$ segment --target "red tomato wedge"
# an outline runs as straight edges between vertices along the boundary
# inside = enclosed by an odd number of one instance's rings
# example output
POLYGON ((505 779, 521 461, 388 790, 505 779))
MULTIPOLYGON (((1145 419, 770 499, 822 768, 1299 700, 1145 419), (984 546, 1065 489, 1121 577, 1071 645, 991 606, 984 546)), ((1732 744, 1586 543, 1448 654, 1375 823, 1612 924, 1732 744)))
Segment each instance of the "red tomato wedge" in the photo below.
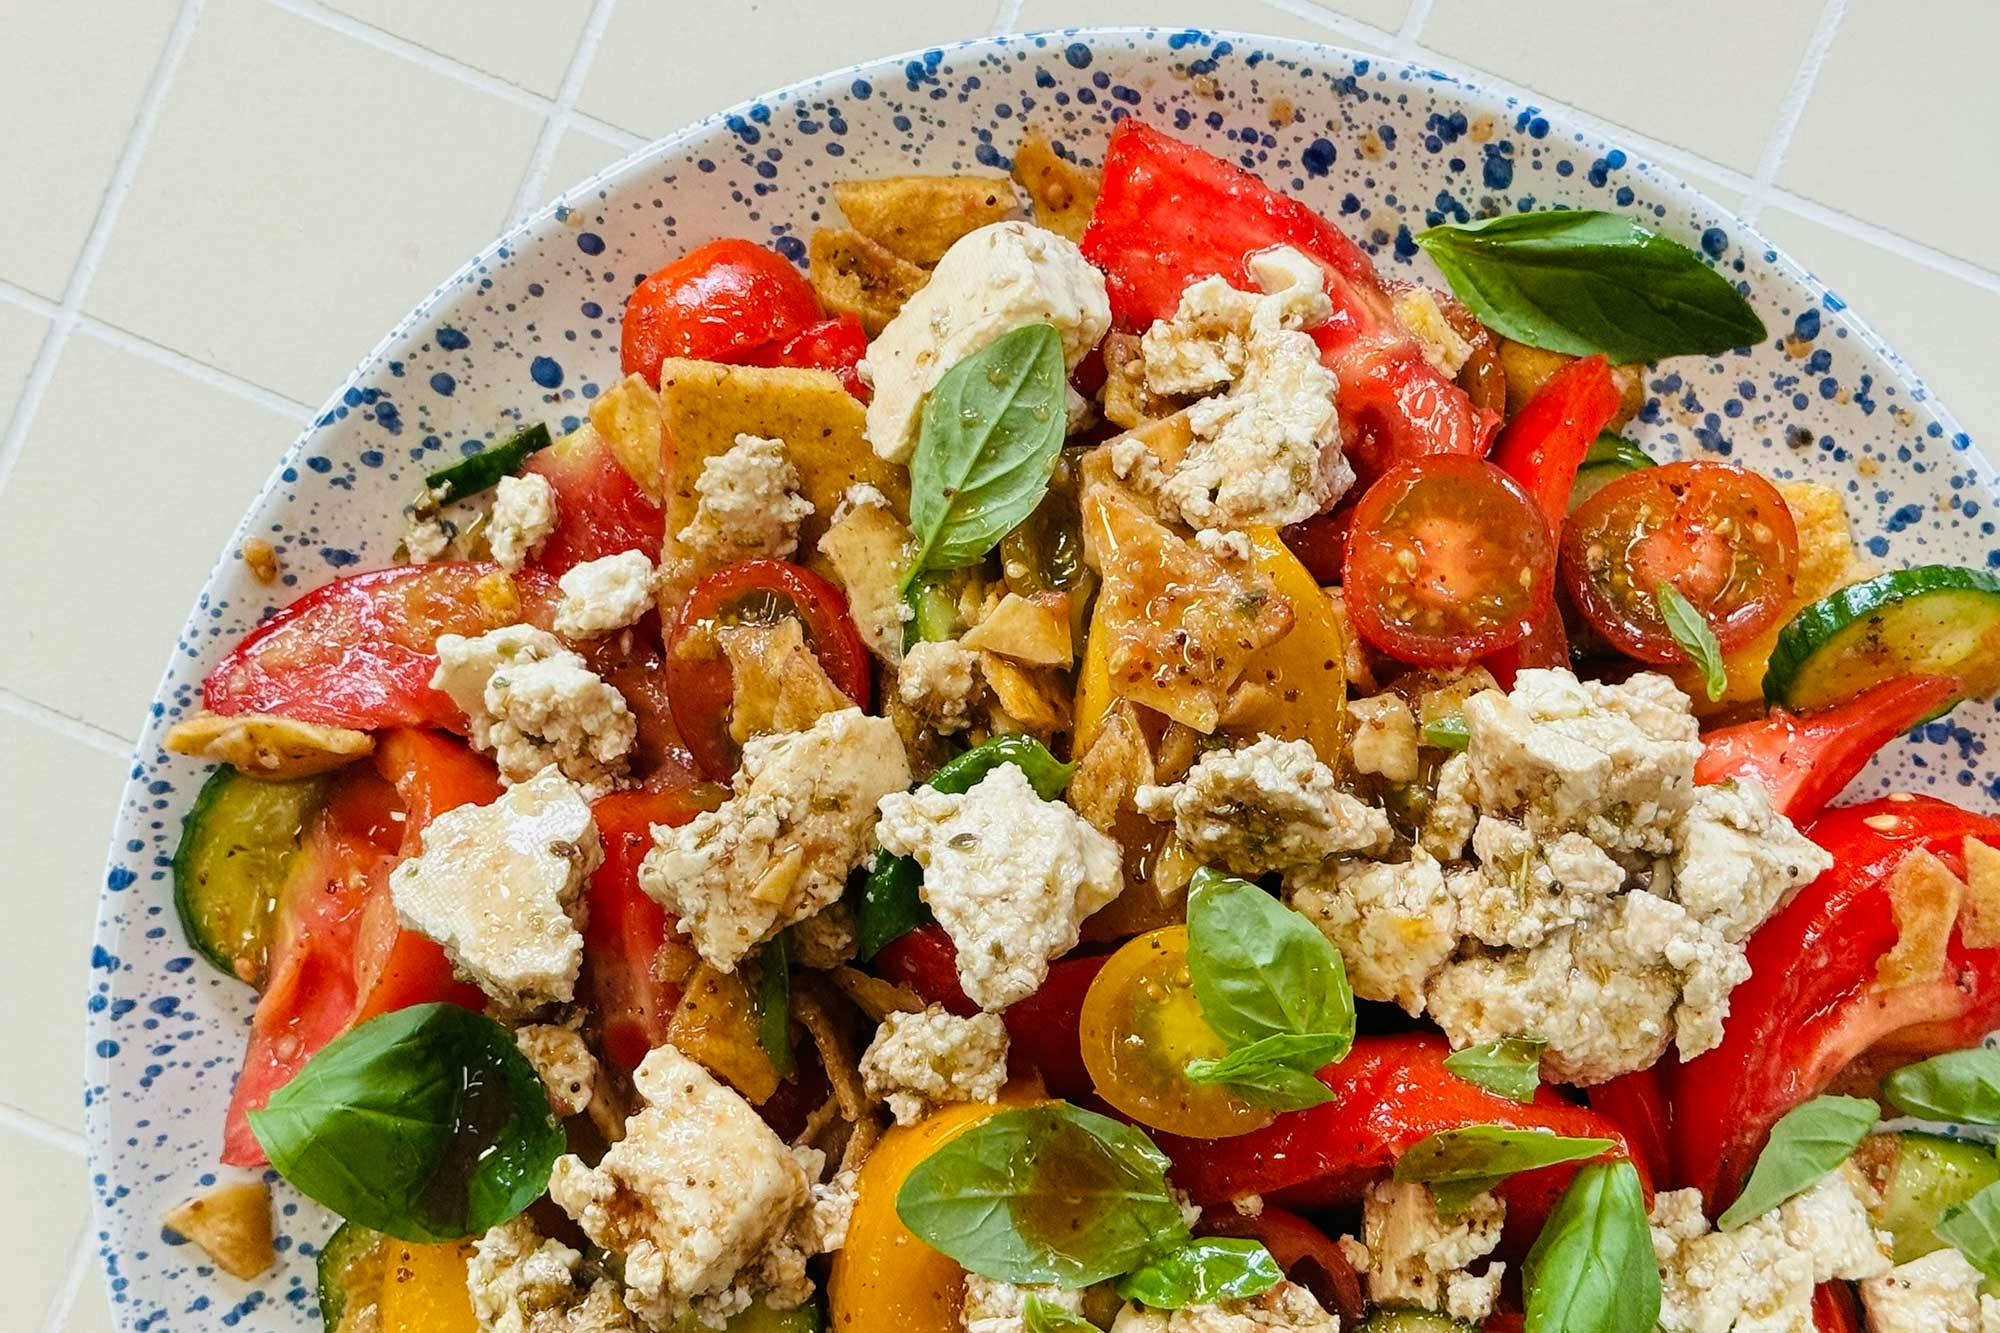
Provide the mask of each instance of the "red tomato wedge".
POLYGON ((1245 264, 1250 255, 1277 245, 1293 246, 1322 263, 1334 312, 1330 320, 1310 332, 1339 383, 1338 401, 1345 451, 1364 482, 1415 456, 1434 453, 1481 454, 1499 418, 1473 407, 1464 392, 1425 361, 1419 344, 1395 319, 1390 298, 1367 256, 1333 224, 1234 165, 1128 117, 1112 133, 1105 157, 1103 188, 1081 242, 1085 256, 1106 274, 1115 323, 1135 332, 1172 313, 1189 283, 1216 274, 1238 288, 1252 287, 1245 264))
POLYGON ((807 326, 782 343, 770 344, 747 355, 744 363, 761 366, 826 369, 838 376, 850 394, 866 403, 870 396, 868 388, 860 379, 858 365, 867 350, 867 336, 858 318, 850 313, 807 326))
POLYGON ((811 288, 796 268, 776 252, 747 240, 731 238, 705 243, 647 277, 628 296, 621 337, 621 366, 625 374, 639 373, 657 388, 661 361, 669 356, 742 364, 746 355, 790 337, 823 317, 811 288))
POLYGON ((1637 469, 1606 484, 1571 515, 1562 540, 1561 573, 1576 608, 1609 643, 1639 660, 1668 666, 1688 660, 1666 627, 1655 601, 1658 585, 1670 582, 1706 620, 1724 651, 1741 645, 1776 622, 1790 607, 1798 560, 1796 526, 1787 504, 1768 480, 1742 468, 1705 459, 1637 469))
POLYGON ((603 440, 590 431, 564 439, 530 457, 523 471, 546 477, 556 494, 556 526, 530 559, 530 565, 557 577, 579 564, 633 549, 657 556, 664 528, 663 510, 638 484, 603 440))
POLYGON ((868 653, 848 614, 846 598, 835 584, 799 566, 775 558, 740 561, 708 575, 694 586, 668 633, 665 666, 667 691, 676 724, 699 772, 715 781, 725 782, 734 776, 741 748, 729 733, 734 687, 730 664, 704 642, 715 625, 738 623, 768 623, 787 616, 800 621, 805 640, 837 688, 864 709, 872 696, 872 669, 868 653))
POLYGON ((1397 466, 1370 487, 1356 507, 1346 545, 1343 584, 1347 614, 1362 638, 1395 658, 1421 664, 1461 664, 1519 642, 1552 603, 1554 547, 1548 524, 1522 486, 1488 461, 1441 454, 1397 466))
POLYGON ((1584 1090, 1588 1105, 1618 1125, 1627 1138, 1635 1157, 1645 1165, 1657 1189, 1671 1188, 1674 1180, 1671 1157, 1671 1111, 1661 1076, 1661 1067, 1657 1065, 1613 1078, 1584 1090))

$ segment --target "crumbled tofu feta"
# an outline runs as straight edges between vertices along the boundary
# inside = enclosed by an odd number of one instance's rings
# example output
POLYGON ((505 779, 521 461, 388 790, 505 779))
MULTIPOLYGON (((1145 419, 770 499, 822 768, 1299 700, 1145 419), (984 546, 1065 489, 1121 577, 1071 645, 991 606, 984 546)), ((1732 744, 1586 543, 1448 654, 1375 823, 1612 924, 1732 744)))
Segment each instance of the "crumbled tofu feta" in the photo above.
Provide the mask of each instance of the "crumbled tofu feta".
POLYGON ((1355 772, 1378 775, 1395 785, 1415 782, 1419 771, 1419 732, 1416 718, 1408 703, 1398 696, 1386 694, 1349 700, 1346 708, 1352 729, 1348 743, 1355 772))
POLYGON ((669 1044, 652 1050, 634 1073, 633 1084, 646 1105, 627 1121, 623 1138, 608 1149, 596 1168, 569 1154, 557 1160, 549 1183, 549 1197, 575 1220, 592 1242, 622 1257, 628 1306, 644 1320, 668 1325, 692 1309, 719 1328, 721 1316, 748 1305, 750 1293, 732 1285, 813 1201, 808 1169, 749 1104, 669 1044))
POLYGON ((1247 563, 1252 560, 1254 552, 1252 544, 1246 534, 1240 531, 1210 528, 1197 531, 1194 536, 1194 544, 1205 553, 1219 560, 1247 563))
POLYGON ((598 1065, 587 1044, 575 1029, 558 1024, 529 1024, 515 1030, 516 1045, 529 1060, 542 1080, 552 1108, 561 1117, 580 1115, 591 1102, 598 1073, 598 1065))
POLYGON ((1110 1333, 1338 1333, 1340 1326, 1337 1316, 1323 1309, 1306 1288, 1283 1281, 1258 1297, 1185 1307, 1170 1311, 1149 1309, 1128 1304, 1115 1319, 1110 1333))
POLYGON ((572 917, 585 879, 602 861, 601 843, 582 790, 551 767, 530 781, 515 784, 490 805, 460 806, 437 815, 421 832, 421 852, 395 867, 390 880, 391 898, 401 925, 439 943, 455 966, 497 1001, 515 1011, 571 1000, 581 961, 582 938, 572 917))
POLYGON ((1073 370, 1110 328, 1110 308, 1103 275, 1085 260, 1074 242, 1023 221, 1001 221, 967 233, 947 250, 926 281, 870 345, 862 370, 874 388, 867 411, 866 434, 877 455, 894 462, 906 462, 914 449, 922 400, 951 367, 1015 329, 1038 322, 1053 325, 1062 337, 1066 367, 1073 370))
POLYGON ((474 747, 493 755, 504 783, 526 782, 552 763, 582 787, 591 800, 614 788, 624 776, 637 736, 637 724, 623 696, 589 669, 582 658, 549 633, 529 625, 513 625, 471 639, 447 634, 436 640, 439 665, 430 682, 465 711, 474 747))
POLYGON ((818 912, 841 897, 846 877, 868 854, 877 801, 910 785, 907 756, 893 723, 852 708, 824 715, 805 731, 752 738, 745 745, 733 797, 714 812, 704 812, 680 828, 655 827, 655 846, 639 867, 640 886, 671 913, 703 958, 723 972, 732 972, 745 955, 784 927, 818 912))
POLYGON ((1083 821, 1070 806, 1041 800, 1018 765, 1003 763, 962 796, 927 787, 883 796, 876 834, 885 850, 914 857, 924 869, 922 896, 956 946, 959 980, 967 995, 984 1010, 997 1011, 1033 993, 1045 979, 1050 961, 1076 947, 1084 919, 1117 896, 1123 886, 1122 857, 1118 844, 1083 821))
POLYGON ((1408 862, 1398 864, 1339 858, 1300 867, 1285 876, 1290 905, 1314 923, 1341 952, 1354 993, 1364 999, 1397 1003, 1414 1015, 1423 1011, 1426 982, 1455 951, 1459 937, 1456 907, 1440 863, 1418 847, 1408 862))
POLYGON ((885 1100, 898 1124, 913 1123, 938 1104, 955 1101, 994 1101, 1007 1077, 1008 1031, 997 1014, 985 1013, 962 1019, 935 1005, 919 1013, 892 1013, 886 1016, 859 1063, 867 1094, 885 1100))
POLYGON ((554 488, 547 478, 537 473, 527 473, 522 475, 501 477, 497 485, 486 532, 493 559, 510 572, 518 571, 527 558, 534 553, 554 530, 557 522, 557 502, 554 488))
POLYGON ((1082 1314, 1083 1291, 1053 1286, 1020 1286, 968 1273, 965 1279, 961 1315, 965 1333, 1025 1333, 1024 1313, 1026 1298, 1032 1295, 1053 1306, 1075 1315, 1082 1314))
POLYGON ((1426 362, 1446 378, 1455 378, 1472 355, 1474 348, 1450 323, 1433 292, 1422 286, 1411 286, 1398 293, 1392 300, 1392 311, 1398 323, 1416 339, 1426 362))
POLYGON ((1477 1194, 1457 1216, 1448 1220, 1439 1216, 1428 1189, 1422 1184, 1384 1179, 1370 1186, 1363 1202, 1363 1237, 1360 1243, 1345 1239, 1341 1246, 1366 1282, 1370 1301, 1379 1305, 1409 1305, 1443 1313, 1476 1324, 1492 1313, 1505 1265, 1495 1261, 1481 1274, 1468 1273, 1469 1266, 1491 1253, 1499 1242, 1506 1206, 1492 1193, 1477 1194))
POLYGON ((694 517, 677 535, 688 550, 713 566, 751 558, 790 556, 797 548, 799 525, 815 511, 811 503, 796 493, 802 481, 781 440, 739 433, 732 448, 708 458, 693 486, 699 499, 694 517))
POLYGON ((1259 294, 1234 288, 1217 275, 1189 284, 1171 317, 1156 321, 1140 338, 1141 365, 1147 392, 1165 397, 1205 394, 1224 387, 1242 374, 1246 358, 1246 342, 1251 318, 1263 298, 1259 294))
POLYGON ((435 511, 425 512, 413 510, 407 514, 403 543, 407 557, 412 563, 427 563, 442 559, 456 535, 456 528, 435 511))
POLYGON ((1752 779, 1704 786, 1698 789, 1675 837, 1673 880, 1676 899, 1732 941, 1741 941, 1800 889, 1831 867, 1834 859, 1775 811, 1763 786, 1752 779))
POLYGON ((532 1333, 549 1325, 538 1317, 570 1310, 582 1296, 575 1279, 583 1259, 581 1253, 555 1240, 542 1237, 525 1213, 492 1228, 477 1240, 467 1262, 467 1288, 481 1333, 532 1333))
POLYGON ((626 551, 579 564, 563 574, 558 581, 562 595, 553 621, 556 632, 573 639, 595 637, 633 625, 653 607, 657 570, 651 558, 642 551, 626 551))
POLYGON ((829 526, 837 525, 855 509, 872 507, 893 512, 893 507, 884 493, 876 486, 862 481, 849 486, 844 492, 829 521, 829 526))
POLYGON ((1452 886, 1459 905, 1460 931, 1489 945, 1522 948, 1541 943, 1556 929, 1595 919, 1626 881, 1626 871, 1588 838, 1570 832, 1543 843, 1521 826, 1502 819, 1481 816, 1473 833, 1472 846, 1479 868, 1454 876, 1452 886))
POLYGON ((1870 1333, 1993 1333, 2000 1325, 2000 1301, 1981 1294, 1981 1276, 1959 1251, 1948 1246, 1860 1282, 1860 1291, 1870 1333))
POLYGON ((1453 861, 1463 855, 1467 843, 1475 829, 1478 817, 1470 761, 1465 753, 1456 753, 1445 760, 1438 770, 1435 790, 1421 835, 1423 847, 1441 861, 1453 861))
POLYGON ((954 640, 912 643, 904 652, 897 679, 899 699, 942 735, 965 730, 973 720, 973 709, 986 690, 979 669, 979 654, 954 640))
POLYGON ((1135 797, 1139 811, 1158 821, 1172 820, 1178 837, 1201 859, 1237 874, 1252 875, 1313 863, 1333 855, 1383 850, 1393 836, 1387 814, 1337 789, 1335 776, 1307 741, 1281 741, 1267 735, 1238 750, 1210 750, 1200 758, 1179 784, 1141 787, 1135 797))

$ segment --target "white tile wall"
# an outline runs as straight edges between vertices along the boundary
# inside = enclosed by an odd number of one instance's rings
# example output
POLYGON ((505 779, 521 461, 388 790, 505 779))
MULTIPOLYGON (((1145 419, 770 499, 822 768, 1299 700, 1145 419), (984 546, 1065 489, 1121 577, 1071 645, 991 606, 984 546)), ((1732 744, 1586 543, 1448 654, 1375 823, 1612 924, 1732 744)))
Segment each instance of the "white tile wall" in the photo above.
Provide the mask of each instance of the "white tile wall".
MULTIPOLYGON (((1985 58, 2000 42, 2000 9, 1988 0, 1681 0, 1548 0, 1532 7, 1456 0, 758 0, 696 7, 658 0, 32 0, 10 7, 0 63, 0 181, 12 225, 0 231, 0 507, 1 751, 34 779, 0 800, 0 845, 15 849, 13 888, 0 913, 1 1013, 45 1010, 52 996, 77 995, 105 837, 129 743, 190 594, 304 413, 398 315, 509 220, 673 126, 797 76, 880 54, 992 30, 1112 22, 1199 23, 1329 40, 1423 60, 1468 63, 1491 83, 1580 106, 1612 135, 1683 171, 1825 275, 1908 356, 1983 441, 2000 441, 2000 392, 1988 368, 1984 332, 2000 323, 2000 195, 1987 138, 2000 104, 1985 58)), ((0 1034, 0 1146, 13 1188, 38 1206, 0 1214, 0 1329, 110 1333, 82 1189, 74 1023, 0 1034)))

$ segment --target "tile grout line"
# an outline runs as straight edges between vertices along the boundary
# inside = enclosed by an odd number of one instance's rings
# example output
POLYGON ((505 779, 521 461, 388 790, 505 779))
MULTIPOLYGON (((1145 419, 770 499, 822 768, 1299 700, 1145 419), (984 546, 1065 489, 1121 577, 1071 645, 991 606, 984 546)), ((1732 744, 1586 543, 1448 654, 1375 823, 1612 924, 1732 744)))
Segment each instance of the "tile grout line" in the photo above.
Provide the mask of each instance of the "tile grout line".
POLYGON ((76 1132, 60 1128, 9 1105, 0 1102, 0 1134, 11 1131, 76 1157, 81 1161, 87 1157, 87 1147, 82 1135, 76 1132))
POLYGON ((4 436, 0 436, 0 487, 4 487, 24 447, 27 433, 52 378, 60 355, 79 318, 83 299, 99 265, 174 75, 190 45, 204 0, 184 0, 143 92, 129 132, 100 201, 98 210, 53 316, 53 322, 32 365, 4 436))
POLYGON ((59 310, 59 304, 13 283, 0 278, 0 302, 29 311, 46 318, 54 318, 59 310))
POLYGON ((991 35, 1005 35, 1016 31, 1019 27, 1025 0, 999 0, 993 21, 988 30, 991 35))
POLYGON ((1764 206, 1769 199, 1819 77, 1846 13, 1846 0, 1825 0, 1822 13, 1809 39, 1793 81, 1780 104, 1773 128, 1759 159, 1740 216, 1754 227, 1764 206))
MULTIPOLYGON (((42 1326, 42 1333, 64 1333, 82 1295, 84 1281, 91 1276, 91 1270, 96 1266, 92 1230, 95 1220, 87 1218, 70 1257, 62 1280, 49 1307, 42 1326)), ((103 1281, 101 1273, 97 1280, 103 1281)))
POLYGON ((128 762, 134 757, 136 742, 84 720, 67 715, 34 700, 6 686, 0 686, 0 714, 9 715, 128 762))
POLYGON ((414 64, 430 72, 494 95, 517 106, 546 113, 555 106, 553 99, 462 62, 451 59, 427 47, 327 7, 316 0, 264 0, 277 9, 414 64))
POLYGON ((1434 0, 1410 0, 1410 6, 1396 36, 1409 48, 1414 49, 1419 46, 1421 33, 1432 11, 1434 0))
POLYGON ((223 370, 210 364, 85 314, 79 318, 77 332, 124 352, 175 372, 185 377, 301 422, 311 417, 316 409, 310 405, 223 370))
POLYGON ((1881 226, 1828 207, 1794 192, 1773 188, 1767 202, 1849 238, 1986 291, 2000 294, 2000 273, 1959 258, 1881 226))
POLYGON ((579 35, 576 47, 559 85, 554 105, 546 117, 509 216, 512 224, 517 224, 542 204, 541 194, 545 187, 555 154, 568 128, 585 79, 611 19, 617 0, 596 0, 579 35))

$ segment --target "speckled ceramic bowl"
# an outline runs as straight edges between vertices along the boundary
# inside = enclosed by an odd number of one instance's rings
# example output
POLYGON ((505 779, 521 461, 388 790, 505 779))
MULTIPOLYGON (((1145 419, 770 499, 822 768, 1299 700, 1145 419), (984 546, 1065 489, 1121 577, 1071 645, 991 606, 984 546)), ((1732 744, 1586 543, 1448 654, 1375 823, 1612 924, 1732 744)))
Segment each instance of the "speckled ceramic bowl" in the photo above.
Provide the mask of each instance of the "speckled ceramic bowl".
MULTIPOLYGON (((1649 378, 1647 405, 1631 432, 1655 455, 1725 454, 1775 476, 1809 476, 1842 487, 1869 554, 1892 566, 1931 560, 2000 565, 1993 538, 1994 474, 1954 421, 1838 297, 1715 204, 1628 152, 1570 129, 1563 114, 1492 94, 1449 75, 1296 41, 1184 31, 1108 30, 989 39, 832 73, 718 115, 662 141, 576 189, 457 272, 371 350, 283 459, 193 606, 140 743, 111 848, 90 975, 86 1100, 98 1234, 120 1327, 129 1330, 317 1330, 312 1258, 333 1225, 325 1212, 277 1185, 279 1268, 254 1285, 217 1274, 199 1251, 162 1235, 161 1213, 212 1182, 224 1109, 253 1003, 250 991, 195 958, 171 909, 168 862, 203 769, 159 750, 163 729, 197 701, 200 677, 232 641, 276 606, 339 574, 389 563, 399 534, 398 512, 424 472, 536 419, 574 426, 595 394, 618 378, 616 337, 624 296, 640 277, 694 243, 725 234, 765 239, 798 260, 837 179, 902 171, 1000 171, 1026 125, 1042 126, 1093 162, 1115 117, 1136 114, 1239 162, 1336 219, 1390 271, 1422 265, 1411 233, 1441 220, 1560 205, 1621 210, 1699 248, 1741 285, 1775 334, 1767 344, 1715 359, 1681 359, 1649 378), (282 549, 283 588, 259 586, 234 552, 251 535, 282 549)), ((1987 804, 2000 797, 1981 761, 1996 715, 1987 704, 1967 706, 1881 757, 1862 784, 1910 786, 1987 804)))

